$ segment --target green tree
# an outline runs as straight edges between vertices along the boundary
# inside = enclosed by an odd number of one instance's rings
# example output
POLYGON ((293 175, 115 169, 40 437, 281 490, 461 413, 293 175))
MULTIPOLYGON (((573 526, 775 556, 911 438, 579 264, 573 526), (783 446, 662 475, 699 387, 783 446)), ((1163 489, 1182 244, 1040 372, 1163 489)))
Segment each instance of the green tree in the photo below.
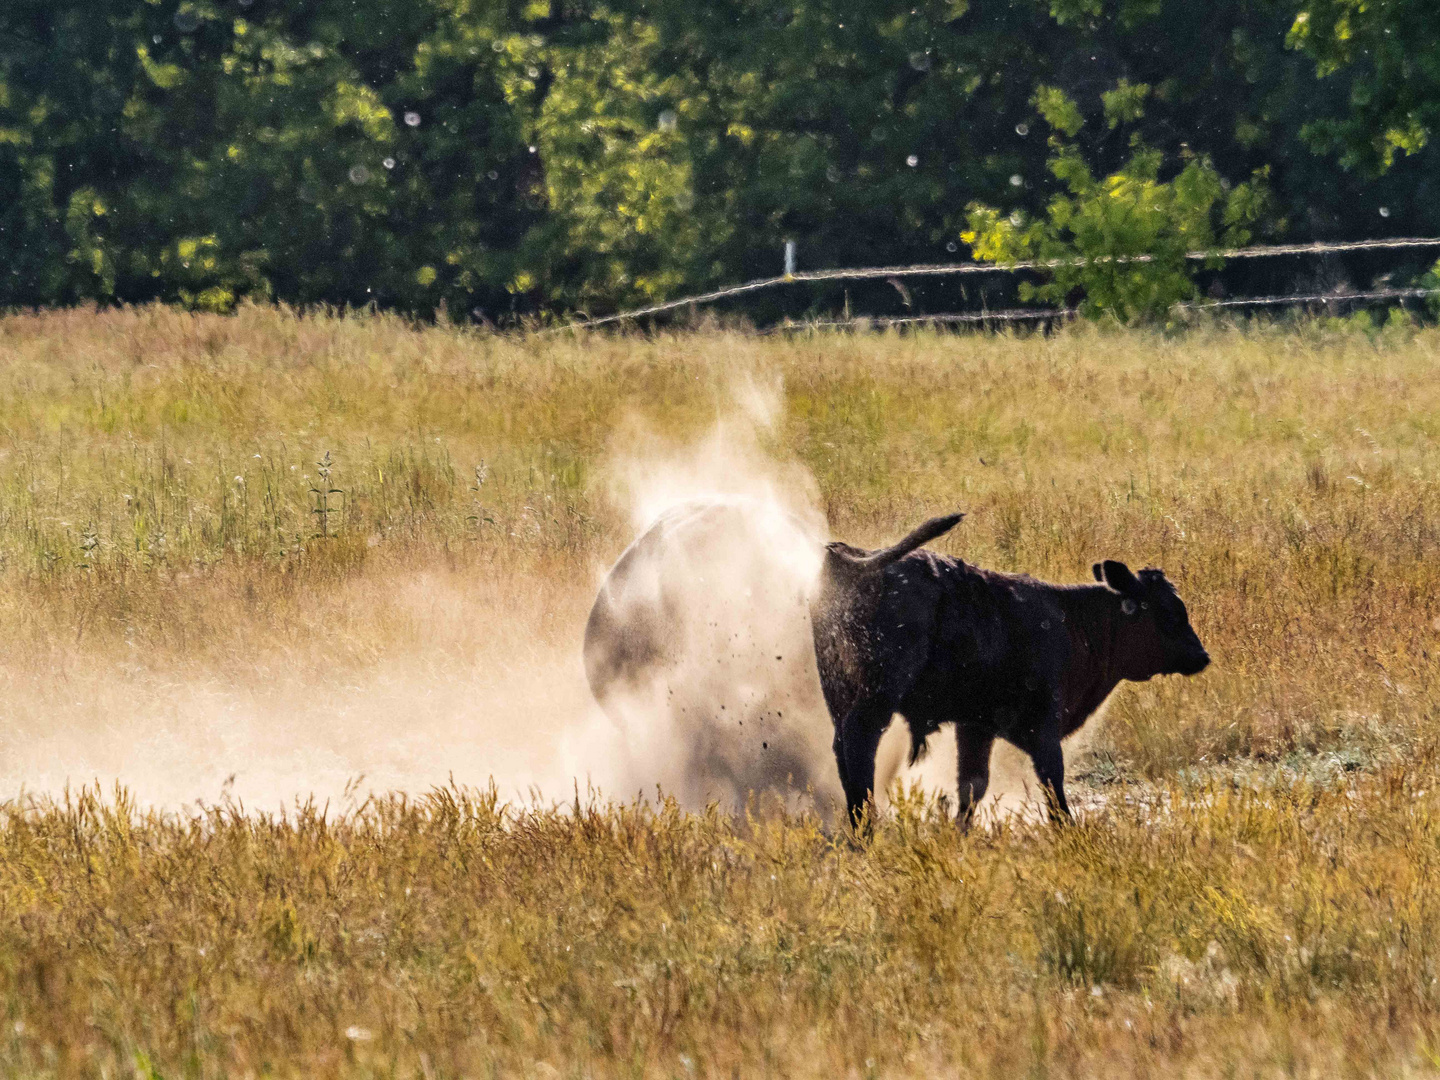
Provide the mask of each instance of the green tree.
MULTIPOLYGON (((1063 303, 1077 299, 1082 313, 1091 317, 1109 316, 1125 321, 1162 318, 1175 304, 1198 295, 1193 274, 1199 263, 1187 253, 1243 244, 1250 239, 1250 227, 1263 215, 1268 198, 1261 175, 1230 190, 1208 158, 1190 158, 1167 182, 1160 179, 1165 157, 1136 135, 1131 140, 1132 154, 1117 172, 1097 178, 1072 141, 1086 123, 1077 103, 1055 87, 1040 87, 1035 105, 1054 130, 1049 168, 1065 189, 1050 200, 1042 217, 1029 219, 1017 212, 1007 216, 984 204, 970 204, 968 230, 961 235, 977 258, 1004 264, 1034 260, 1048 265, 1044 284, 1022 283, 1021 297, 1063 303)), ((1106 124, 1111 129, 1140 120, 1149 86, 1124 82, 1101 95, 1106 124)), ((1223 260, 1209 259, 1205 264, 1218 269, 1223 260)))
POLYGON ((1349 78, 1348 107, 1343 113, 1310 122, 1303 131, 1307 139, 1321 151, 1338 153, 1344 165, 1375 173, 1392 167, 1398 155, 1413 155, 1425 147, 1440 117, 1440 14, 1431 0, 1308 0, 1295 15, 1288 41, 1314 58, 1321 79, 1349 78))
POLYGON ((653 24, 637 17, 601 8, 592 17, 598 32, 588 41, 556 43, 545 53, 553 75, 536 121, 538 151, 544 166, 544 190, 549 217, 543 229, 533 238, 521 285, 540 286, 547 299, 585 308, 595 303, 606 308, 618 301, 642 303, 670 297, 694 281, 696 256, 723 243, 724 223, 713 214, 696 213, 694 165, 688 136, 693 117, 706 108, 707 92, 690 73, 666 69, 660 61, 660 35, 653 24))
MULTIPOLYGON (((756 0, 143 0, 12 0, 0 5, 0 306, 162 299, 223 309, 243 296, 339 305, 372 303, 427 314, 439 307, 496 319, 547 309, 602 311, 777 272, 783 240, 797 240, 802 268, 952 259, 971 203, 1036 224, 1067 199, 1075 228, 1115 229, 1100 207, 1165 205, 1182 217, 1204 201, 1213 177, 1245 178, 1266 167, 1276 212, 1297 239, 1440 231, 1437 148, 1426 142, 1436 106, 1435 50, 1419 0, 1213 0, 756 0), (1060 96, 1084 104, 1089 120, 1051 148, 1039 132, 1060 96), (1336 172, 1332 150, 1355 168, 1336 172)), ((796 288, 747 300, 755 316, 839 304, 838 292, 796 288)), ((972 284, 937 279, 912 285, 917 304, 948 308, 973 301, 972 284)), ((879 313, 910 299, 883 284, 851 286, 858 307, 879 313)), ((1224 271, 1236 288, 1273 289, 1276 270, 1249 264, 1224 271)), ((1157 222, 1132 231, 1131 245, 1180 239, 1157 222)), ((1339 269, 1360 279, 1394 267, 1357 256, 1339 269)), ((980 284, 992 306, 1014 299, 1005 277, 980 284)), ((1207 211, 1218 239, 1233 194, 1221 194, 1207 211)), ((1149 311, 1178 285, 1139 305, 1149 311)))
POLYGON ((553 219, 552 273, 579 275, 570 292, 588 302, 630 302, 777 272, 783 240, 796 239, 803 267, 948 258, 967 200, 981 194, 999 198, 1015 176, 1039 170, 1044 148, 1026 134, 1027 73, 1037 66, 1048 16, 1024 5, 993 6, 983 19, 972 18, 965 0, 804 0, 786 5, 737 0, 701 5, 616 0, 589 12, 600 32, 550 54, 557 73, 541 112, 541 146, 553 219))
POLYGON ((461 311, 510 308, 517 251, 543 213, 538 167, 527 147, 526 101, 505 88, 536 61, 525 57, 531 20, 466 0, 318 0, 290 5, 236 6, 207 0, 13 0, 0 11, 0 241, 11 270, 0 287, 0 304, 163 298, 222 309, 244 294, 304 303, 381 304, 427 313, 443 303, 461 311))

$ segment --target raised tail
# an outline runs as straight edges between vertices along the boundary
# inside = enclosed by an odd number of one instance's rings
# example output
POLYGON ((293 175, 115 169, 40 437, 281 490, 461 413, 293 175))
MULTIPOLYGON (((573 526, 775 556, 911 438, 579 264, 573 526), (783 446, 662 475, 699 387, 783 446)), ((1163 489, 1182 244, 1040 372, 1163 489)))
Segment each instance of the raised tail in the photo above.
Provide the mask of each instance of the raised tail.
POLYGON ((839 560, 851 571, 863 575, 879 571, 954 528, 964 517, 965 513, 957 513, 929 519, 897 543, 890 547, 863 554, 846 544, 834 543, 827 546, 828 553, 839 560))

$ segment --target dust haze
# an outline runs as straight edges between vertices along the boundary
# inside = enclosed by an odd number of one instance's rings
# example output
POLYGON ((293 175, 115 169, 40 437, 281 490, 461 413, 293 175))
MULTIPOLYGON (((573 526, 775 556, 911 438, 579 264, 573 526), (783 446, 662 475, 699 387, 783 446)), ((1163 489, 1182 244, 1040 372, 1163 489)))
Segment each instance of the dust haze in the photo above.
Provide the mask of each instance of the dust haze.
MULTIPOLYGON (((603 496, 630 521, 630 539, 695 507, 721 507, 676 529, 648 588, 663 588, 679 616, 669 640, 679 660, 659 679, 631 687, 602 710, 591 695, 580 657, 586 612, 621 550, 608 551, 575 579, 498 577, 438 566, 348 580, 330 603, 365 617, 337 618, 329 629, 364 654, 366 633, 376 633, 370 660, 326 670, 324 663, 285 664, 281 655, 212 672, 73 649, 52 650, 41 663, 13 652, 0 659, 0 797, 53 796, 81 784, 124 785, 142 804, 169 807, 230 798, 252 809, 272 810, 310 800, 340 808, 372 792, 422 792, 450 782, 480 788, 493 782, 503 798, 529 804, 589 797, 625 800, 663 792, 694 808, 715 800, 733 810, 754 797, 832 815, 842 800, 831 750, 832 729, 815 672, 806 603, 828 534, 814 479, 802 464, 775 451, 783 388, 742 378, 729 388, 707 433, 687 443, 668 442, 635 420, 618 431, 601 469, 603 496), (404 647, 391 647, 375 627, 404 626, 404 647)), ((929 754, 914 768, 904 765, 908 736, 897 722, 881 744, 876 786, 903 784, 933 795, 954 795, 955 739, 948 728, 931 737, 929 754)), ((1034 776, 1017 753, 997 749, 991 808, 1022 804, 1034 776)), ((323 632, 306 648, 324 654, 323 632)))

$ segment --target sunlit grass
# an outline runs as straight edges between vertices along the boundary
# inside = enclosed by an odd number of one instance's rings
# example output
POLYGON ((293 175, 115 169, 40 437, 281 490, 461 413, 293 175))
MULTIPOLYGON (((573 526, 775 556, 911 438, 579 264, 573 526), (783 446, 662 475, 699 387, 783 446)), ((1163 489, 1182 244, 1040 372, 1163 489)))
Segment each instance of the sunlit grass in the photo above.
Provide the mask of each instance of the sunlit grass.
POLYGON ((807 822, 594 807, 522 814, 460 790, 371 805, 344 818, 160 817, 87 796, 64 807, 13 806, 0 826, 0 996, 13 1029, 0 1042, 5 1070, 34 1075, 741 1075, 1231 1073, 1423 1071, 1434 1067, 1436 766, 1440 758, 1440 332, 1397 328, 1376 336, 1323 325, 1197 330, 1175 337, 1076 329, 1047 337, 805 334, 761 339, 719 330, 652 337, 496 337, 378 317, 308 318, 256 307, 222 319, 153 309, 0 318, 0 677, 44 723, 43 690, 139 677, 304 683, 322 697, 378 664, 419 656, 440 672, 520 638, 569 656, 599 569, 629 541, 633 523, 610 495, 610 466, 639 432, 680 445, 733 408, 737 383, 782 388, 766 450, 809 469, 835 536, 874 544, 955 506, 970 516, 940 547, 983 565, 1078 582, 1102 556, 1166 567, 1217 663, 1202 677, 1121 688, 1085 769, 1112 797, 1072 833, 1014 825, 967 839, 912 808, 861 852, 807 822), (467 583, 466 602, 440 619, 400 585, 420 575, 467 583))
POLYGON ((1010 826, 961 837, 949 822, 907 807, 862 851, 800 819, 733 820, 720 815, 578 805, 549 812, 508 812, 491 798, 453 789, 372 804, 330 821, 305 808, 278 820, 219 809, 188 817, 156 817, 86 793, 44 810, 11 809, 0 820, 0 973, 10 1027, 0 1051, 6 1071, 26 1075, 733 1075, 1127 1074, 1366 1074, 1426 1071, 1434 1029, 1440 903, 1433 888, 1440 817, 1432 756, 1333 788, 1283 782, 1243 790, 1212 784, 1140 809, 1120 805, 1070 831, 1010 826))

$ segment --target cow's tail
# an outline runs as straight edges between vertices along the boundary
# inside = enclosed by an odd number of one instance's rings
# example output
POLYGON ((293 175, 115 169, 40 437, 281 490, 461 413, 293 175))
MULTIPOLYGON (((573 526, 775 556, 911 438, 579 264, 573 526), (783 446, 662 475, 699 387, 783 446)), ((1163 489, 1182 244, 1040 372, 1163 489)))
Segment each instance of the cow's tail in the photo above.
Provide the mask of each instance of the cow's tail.
POLYGON ((827 546, 830 556, 853 574, 865 575, 878 572, 926 544, 953 529, 964 517, 965 513, 957 513, 929 519, 893 546, 863 554, 845 544, 833 543, 827 546))

